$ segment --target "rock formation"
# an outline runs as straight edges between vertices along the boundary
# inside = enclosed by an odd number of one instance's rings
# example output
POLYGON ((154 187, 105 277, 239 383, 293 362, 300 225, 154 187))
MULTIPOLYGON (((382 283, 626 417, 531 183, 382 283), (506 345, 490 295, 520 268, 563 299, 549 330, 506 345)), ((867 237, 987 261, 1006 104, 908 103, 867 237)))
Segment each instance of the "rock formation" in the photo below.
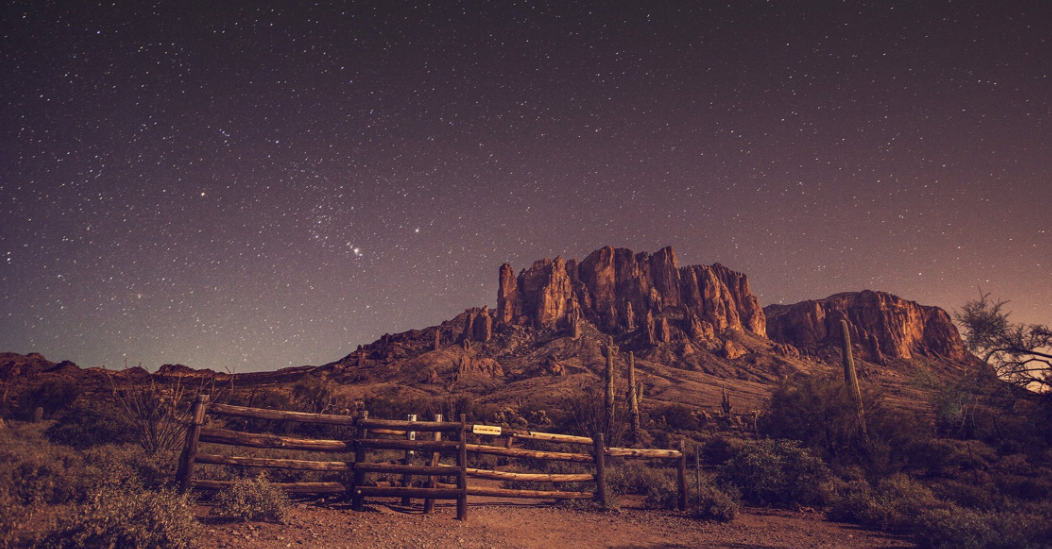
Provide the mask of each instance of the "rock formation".
POLYGON ((643 329, 645 339, 652 343, 681 338, 706 338, 730 330, 746 330, 765 337, 765 316, 756 296, 751 292, 746 276, 719 265, 678 267, 674 251, 669 246, 652 255, 606 247, 592 253, 582 261, 565 261, 560 257, 538 261, 515 277, 511 265, 501 266, 496 319, 499 328, 514 325, 571 331, 575 317, 590 322, 606 334, 624 334, 643 329))
POLYGON ((840 338, 839 321, 846 319, 851 327, 851 338, 861 350, 860 356, 865 360, 881 363, 886 358, 909 359, 920 357, 940 358, 956 361, 964 360, 966 354, 962 340, 949 315, 942 309, 932 306, 923 306, 887 293, 868 291, 837 294, 821 300, 810 300, 791 305, 772 305, 765 308, 768 336, 775 342, 791 345, 806 352, 812 351, 820 345, 836 345, 840 338))

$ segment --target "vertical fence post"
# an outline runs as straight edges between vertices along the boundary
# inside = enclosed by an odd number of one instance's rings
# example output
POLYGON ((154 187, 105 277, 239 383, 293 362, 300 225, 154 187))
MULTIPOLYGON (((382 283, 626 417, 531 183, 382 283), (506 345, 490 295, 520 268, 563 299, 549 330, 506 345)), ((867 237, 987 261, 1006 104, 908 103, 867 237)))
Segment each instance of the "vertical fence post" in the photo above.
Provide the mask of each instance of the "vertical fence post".
POLYGON ((457 501, 457 520, 467 521, 467 439, 466 418, 465 414, 460 414, 459 443, 457 458, 458 473, 457 478, 457 488, 460 492, 457 501))
MULTIPOLYGON (((424 514, 430 514, 434 510, 434 499, 426 498, 424 502, 424 514)), ((436 451, 432 453, 429 466, 434 467, 439 465, 440 452, 436 451)), ((428 488, 437 488, 437 476, 430 476, 427 483, 428 488)), ((442 437, 441 431, 434 431, 434 441, 440 441, 442 437)), ((441 423, 443 420, 443 414, 435 414, 435 422, 441 423)))
POLYGON ((678 461, 678 507, 680 511, 685 511, 687 508, 687 462, 685 441, 682 438, 679 442, 679 450, 681 455, 678 461))
POLYGON ((701 487, 700 464, 700 445, 696 444, 695 447, 695 471, 696 489, 696 493, 698 498, 697 505, 701 505, 701 487))
MULTIPOLYGON (((403 465, 411 465, 414 453, 413 450, 406 450, 403 461, 403 465)), ((402 483, 404 487, 411 487, 412 475, 408 474, 403 474, 402 483)), ((407 428, 407 440, 416 440, 416 432, 412 431, 407 428)), ((401 505, 408 506, 411 504, 411 499, 407 496, 403 496, 401 500, 401 505)), ((408 414, 407 418, 409 422, 414 422, 418 419, 416 414, 408 414)))
POLYGON ((203 424, 206 410, 210 395, 198 394, 193 405, 191 422, 188 427, 186 440, 183 452, 181 456, 177 476, 180 492, 186 492, 190 487, 195 459, 199 442, 200 430, 203 424))
POLYGON ((604 434, 598 431, 594 438, 594 455, 596 470, 596 489, 595 498, 599 505, 604 508, 608 506, 606 485, 605 468, 605 451, 604 434))
POLYGON ((359 489, 364 483, 365 472, 357 467, 361 464, 365 462, 365 447, 359 442, 363 439, 367 438, 367 430, 361 422, 368 419, 369 414, 367 410, 363 410, 360 415, 355 442, 355 464, 353 482, 352 509, 355 511, 361 511, 363 507, 363 497, 359 489))

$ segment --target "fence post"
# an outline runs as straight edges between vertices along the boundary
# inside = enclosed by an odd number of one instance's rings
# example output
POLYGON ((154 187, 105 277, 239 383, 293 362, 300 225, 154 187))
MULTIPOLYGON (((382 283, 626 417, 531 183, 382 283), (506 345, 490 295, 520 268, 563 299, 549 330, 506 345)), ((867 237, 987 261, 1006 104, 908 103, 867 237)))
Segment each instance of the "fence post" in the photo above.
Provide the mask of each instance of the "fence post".
POLYGON ((198 446, 201 426, 203 425, 205 414, 210 395, 198 394, 193 405, 191 422, 188 427, 185 445, 180 460, 177 476, 180 492, 186 492, 190 487, 193 468, 198 446))
POLYGON ((679 496, 678 507, 680 511, 686 511, 687 507, 687 460, 685 448, 685 442, 682 438, 679 442, 679 450, 681 455, 678 461, 678 486, 679 496))
POLYGON ((605 451, 604 434, 600 432, 595 434, 594 443, 594 455, 596 470, 596 489, 595 498, 599 505, 604 508, 608 506, 606 486, 605 467, 605 451))
POLYGON ((363 410, 360 416, 355 441, 355 466, 353 480, 352 510, 357 511, 361 511, 363 507, 363 497, 358 489, 364 484, 365 472, 358 468, 358 465, 365 462, 365 448, 360 442, 360 440, 367 438, 367 430, 361 423, 362 420, 367 420, 369 415, 368 410, 363 410))
POLYGON ((460 414, 459 445, 457 459, 458 470, 457 481, 457 487, 460 492, 457 501, 457 520, 467 521, 467 469, 466 414, 460 414))
MULTIPOLYGON (((434 499, 426 498, 424 502, 424 513, 429 514, 434 510, 434 499)), ((431 467, 435 467, 439 465, 440 453, 436 451, 431 454, 430 465, 431 467)), ((428 480, 428 488, 437 488, 437 476, 430 476, 428 480)), ((434 441, 440 441, 442 437, 441 431, 434 431, 434 441)), ((441 423, 443 420, 443 414, 435 414, 435 422, 441 423)))
MULTIPOLYGON (((403 464, 408 466, 412 464, 412 459, 414 454, 413 450, 406 450, 404 455, 403 464)), ((408 474, 403 474, 402 481, 404 487, 411 487, 412 475, 408 474)), ((416 432, 407 429, 407 440, 416 440, 416 432)), ((408 506, 411 504, 411 499, 407 496, 403 496, 401 500, 401 505, 408 506)), ((408 414, 407 418, 409 422, 414 422, 418 419, 416 414, 408 414)))

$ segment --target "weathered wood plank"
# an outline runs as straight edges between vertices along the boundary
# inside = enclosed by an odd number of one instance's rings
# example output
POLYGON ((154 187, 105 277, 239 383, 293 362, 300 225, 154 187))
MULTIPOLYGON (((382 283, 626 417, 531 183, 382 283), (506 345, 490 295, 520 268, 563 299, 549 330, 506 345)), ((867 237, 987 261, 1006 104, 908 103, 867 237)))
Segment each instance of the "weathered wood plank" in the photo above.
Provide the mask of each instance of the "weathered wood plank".
POLYGON ((512 449, 488 446, 477 444, 467 444, 467 450, 474 453, 497 455, 512 457, 521 457, 545 460, 578 462, 585 463, 591 463, 593 459, 592 455, 586 454, 542 451, 519 449, 512 449))
POLYGON ((522 473, 468 468, 467 473, 469 477, 496 480, 531 481, 560 483, 565 482, 586 482, 595 480, 595 475, 590 473, 573 474, 522 473))
POLYGON ((421 432, 433 432, 437 431, 446 432, 451 432, 459 429, 460 424, 453 422, 437 422, 417 421, 411 422, 404 420, 360 419, 358 424, 370 429, 396 429, 404 431, 410 430, 421 432))
POLYGON ((593 445, 593 439, 588 437, 531 431, 527 430, 513 429, 506 429, 502 432, 507 435, 511 435, 517 438, 563 443, 587 445, 593 445))
POLYGON ((345 441, 318 439, 302 439, 265 434, 248 433, 223 429, 203 428, 200 431, 200 441, 220 444, 267 448, 273 448, 318 451, 350 451, 354 449, 354 444, 350 441, 345 441))
POLYGON ((628 448, 608 447, 605 452, 605 456, 616 457, 641 458, 648 459, 660 459, 665 458, 674 459, 682 457, 681 451, 669 449, 642 449, 628 448))
POLYGON ((351 426, 355 424, 356 419, 350 416, 273 410, 246 407, 223 404, 213 404, 209 406, 209 411, 215 414, 221 415, 262 419, 295 421, 300 422, 351 426))
POLYGON ((279 468, 305 470, 343 472, 350 472, 353 468, 353 463, 337 461, 317 461, 263 458, 232 456, 226 456, 214 454, 197 454, 196 461, 200 463, 269 468, 279 468))
POLYGON ((544 491, 530 490, 522 490, 495 488, 478 487, 467 487, 468 496, 510 497, 515 498, 542 499, 593 499, 595 495, 591 492, 544 491))

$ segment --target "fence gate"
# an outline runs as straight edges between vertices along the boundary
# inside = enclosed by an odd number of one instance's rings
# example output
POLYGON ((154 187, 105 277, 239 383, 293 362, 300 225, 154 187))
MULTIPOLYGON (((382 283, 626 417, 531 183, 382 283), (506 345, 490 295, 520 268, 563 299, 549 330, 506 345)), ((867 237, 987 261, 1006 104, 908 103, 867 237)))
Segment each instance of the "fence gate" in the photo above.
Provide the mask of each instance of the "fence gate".
POLYGON ((177 475, 179 489, 219 490, 233 482, 192 478, 196 463, 345 473, 353 475, 351 483, 331 482, 274 483, 290 493, 343 494, 350 497, 353 510, 361 510, 367 497, 400 497, 406 506, 411 498, 424 499, 424 513, 432 512, 435 499, 453 499, 457 500, 457 519, 467 520, 467 496, 549 499, 593 499, 606 506, 606 458, 677 460, 679 510, 686 510, 686 457, 681 440, 679 450, 606 447, 602 434, 593 438, 467 423, 462 414, 459 422, 444 421, 441 415, 430 421, 372 419, 364 410, 359 417, 261 409, 221 404, 209 404, 207 395, 201 395, 195 403, 177 475), (308 439, 204 427, 207 413, 222 416, 333 425, 356 428, 353 440, 308 439), (560 474, 515 472, 467 467, 467 453, 547 461, 562 461, 592 465, 593 472, 560 474), (354 453, 354 462, 241 457, 199 452, 199 443, 274 449, 354 453), (595 482, 596 491, 540 490, 467 486, 467 477, 493 480, 553 483, 595 482), (583 446, 584 452, 561 452, 512 448, 513 439, 532 440, 583 446), (367 473, 402 475, 401 486, 366 486, 367 473), (369 462, 369 451, 392 450, 406 452, 401 463, 369 462), (505 438, 504 446, 468 442, 468 432, 505 438), (426 476, 425 486, 412 486, 412 476, 426 476), (425 465, 414 465, 412 458, 418 452, 424 457, 425 465), (453 465, 441 464, 441 455, 453 455, 453 465), (437 477, 455 477, 455 484, 439 483, 437 477), (417 441, 417 433, 432 435, 417 441))

